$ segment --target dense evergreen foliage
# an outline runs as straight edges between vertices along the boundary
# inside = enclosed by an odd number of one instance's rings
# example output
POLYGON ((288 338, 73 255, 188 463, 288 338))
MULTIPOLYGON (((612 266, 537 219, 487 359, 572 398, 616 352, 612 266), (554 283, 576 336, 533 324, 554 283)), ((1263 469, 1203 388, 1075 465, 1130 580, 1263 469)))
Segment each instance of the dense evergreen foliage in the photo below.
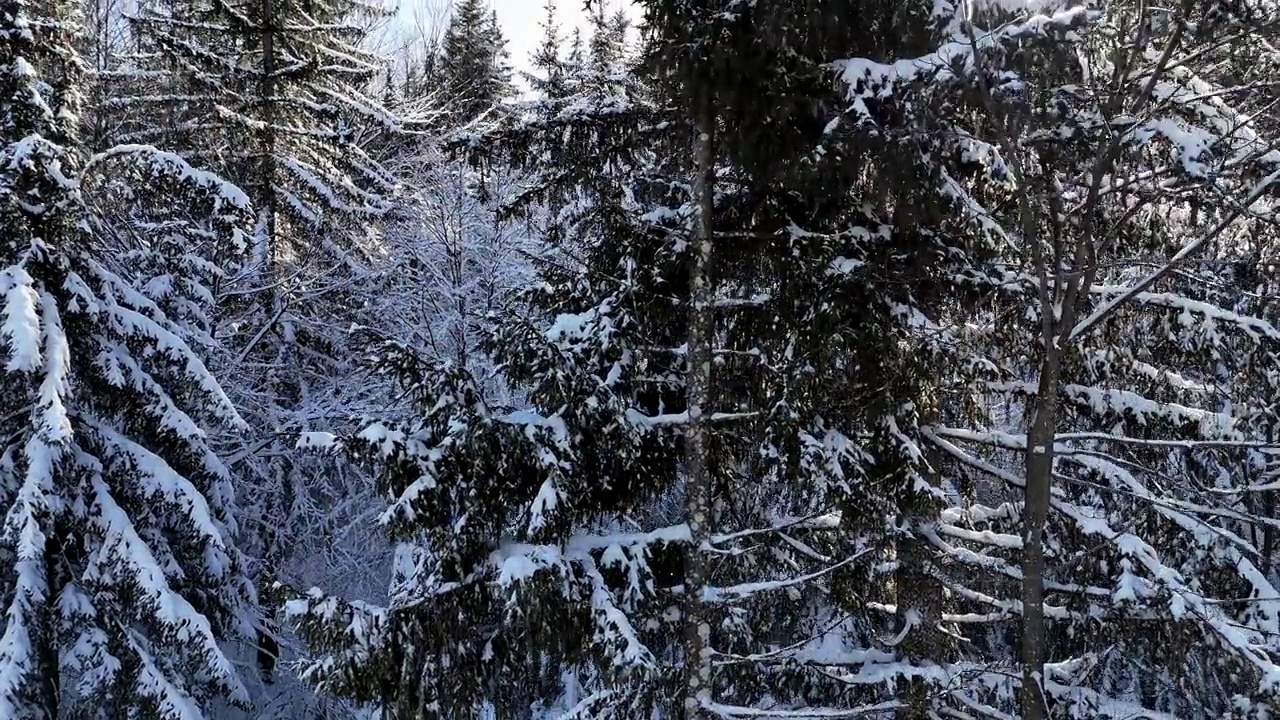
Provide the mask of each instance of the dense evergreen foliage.
POLYGON ((445 94, 445 106, 450 114, 461 121, 468 121, 491 111, 510 94, 510 69, 507 65, 505 43, 495 15, 482 0, 461 0, 454 9, 441 45, 438 63, 438 81, 445 94))
POLYGON ((257 605, 238 545, 232 477, 207 440, 211 424, 243 427, 244 422, 184 336, 206 326, 209 295, 205 283, 218 273, 199 252, 209 244, 244 249, 249 203, 242 191, 172 155, 141 145, 120 146, 89 156, 78 134, 83 66, 73 47, 74 13, 63 2, 34 7, 17 0, 0 9, 4 31, 0 115, 4 143, 0 190, 0 221, 7 232, 3 259, 5 367, 4 444, 0 456, 0 499, 5 512, 0 558, 0 598, 5 608, 5 630, 0 642, 0 715, 7 718, 120 717, 194 718, 223 701, 245 704, 250 697, 219 641, 251 626, 257 605), (139 234, 121 237, 132 225, 139 234))
POLYGON ((404 15, 361 0, 94 0, 86 5, 0 0, 0 94, 4 400, 0 402, 0 606, 0 717, 22 719, 456 718, 1011 720, 1264 720, 1280 713, 1280 595, 1276 589, 1280 323, 1277 306, 1275 91, 1280 13, 1269 0, 1185 0, 1159 7, 1136 0, 651 0, 585 3, 577 24, 556 0, 539 4, 537 28, 514 28, 485 0, 430 1, 407 36, 404 15), (505 34, 537 36, 530 58, 510 56, 505 34))
POLYGON ((1214 269, 1241 257, 1239 245, 1220 243, 1224 224, 1246 234, 1266 223, 1272 152, 1243 104, 1224 101, 1237 78, 1194 75, 1181 59, 1228 53, 1268 34, 1271 20, 1185 7, 1156 30, 1122 4, 1031 11, 993 4, 968 21, 933 7, 866 3, 697 3, 645 2, 643 57, 630 63, 613 51, 598 8, 580 74, 560 83, 553 23, 536 61, 541 92, 519 115, 466 139, 474 155, 528 172, 531 189, 515 203, 551 209, 538 283, 492 329, 487 347, 508 381, 524 391, 517 406, 491 398, 457 364, 425 364, 396 343, 381 344, 377 360, 417 399, 418 418, 374 426, 337 446, 374 463, 392 500, 383 526, 417 548, 388 608, 374 610, 315 594, 291 606, 315 646, 334 655, 307 670, 318 687, 383 702, 395 717, 459 716, 492 702, 502 716, 554 695, 579 715, 637 717, 656 709, 689 717, 1065 714, 1074 717, 1264 713, 1275 656, 1265 610, 1225 611, 1224 599, 1273 597, 1274 589, 1237 534, 1238 524, 1268 523, 1210 473, 1252 478, 1271 440, 1238 424, 1260 411, 1227 388, 1272 377, 1271 325, 1247 310, 1257 291, 1214 269), (1157 626, 1168 644, 1204 634, 1221 639, 1190 665, 1171 666, 1132 624, 1157 626), (1204 271, 1184 262, 1200 234, 1213 243, 1204 271), (1160 479, 1187 475, 1205 478, 1183 488, 1160 479), (1125 328, 1091 341, 1095 325, 1125 328), (1246 28, 1225 43, 1216 27, 1246 28), (1190 398, 1212 384, 1209 406, 1190 398))

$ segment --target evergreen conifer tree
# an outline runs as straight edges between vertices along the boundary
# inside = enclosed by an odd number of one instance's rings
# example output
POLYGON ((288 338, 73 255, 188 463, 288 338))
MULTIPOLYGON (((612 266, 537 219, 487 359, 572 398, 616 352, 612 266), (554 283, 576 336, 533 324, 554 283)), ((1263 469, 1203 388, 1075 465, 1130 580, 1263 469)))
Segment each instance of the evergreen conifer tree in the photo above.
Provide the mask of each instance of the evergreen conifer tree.
POLYGON ((131 114, 133 125, 117 138, 129 142, 149 142, 162 137, 186 158, 210 162, 249 191, 263 216, 264 232, 259 261, 269 264, 323 250, 332 258, 350 255, 350 245, 339 239, 343 231, 360 233, 351 220, 375 218, 385 210, 394 181, 360 147, 361 135, 372 129, 395 129, 399 122, 364 90, 384 68, 379 58, 359 48, 366 31, 360 24, 365 5, 345 0, 300 6, 286 0, 256 0, 233 5, 200 0, 148 3, 133 20, 133 31, 141 48, 133 67, 119 72, 119 80, 141 81, 137 95, 119 97, 115 103, 141 110, 131 114), (315 232, 320 232, 320 247, 306 247, 315 232))
POLYGON ((580 27, 575 27, 569 39, 568 49, 565 60, 565 64, 569 68, 570 72, 579 71, 584 68, 585 58, 584 44, 580 27))
POLYGON ((1265 134, 1267 97, 1249 94, 1249 64, 1269 67, 1274 23, 1265 6, 1185 3, 1173 14, 1121 0, 1097 8, 1072 4, 833 2, 645 1, 646 61, 596 83, 608 43, 596 42, 565 98, 537 98, 519 116, 466 140, 468 148, 530 171, 530 189, 519 201, 553 207, 537 284, 493 328, 487 348, 527 405, 498 403, 458 364, 426 363, 395 342, 372 346, 379 365, 415 399, 417 416, 370 424, 358 437, 308 437, 371 462, 392 502, 381 522, 404 546, 389 607, 375 608, 312 591, 289 610, 319 654, 307 679, 342 696, 381 702, 397 719, 467 715, 489 702, 505 715, 557 694, 577 717, 870 717, 1267 718, 1275 713, 1278 646, 1264 504, 1275 451, 1264 398, 1277 377, 1273 310, 1241 266, 1268 255, 1278 155, 1265 134))
MULTIPOLYGON (((523 298, 522 313, 503 318, 488 347, 532 406, 526 410, 495 406, 457 366, 425 367, 401 348, 381 346, 384 366, 416 396, 422 416, 405 425, 377 425, 344 447, 372 458, 394 500, 383 519, 389 531, 421 548, 405 566, 390 608, 374 609, 315 594, 295 601, 290 610, 324 658, 308 671, 316 685, 352 697, 383 700, 403 718, 469 712, 486 701, 517 713, 531 696, 495 692, 498 680, 522 673, 545 698, 571 669, 584 689, 574 711, 589 716, 750 715, 767 702, 800 714, 889 712, 907 704, 810 670, 806 639, 831 633, 864 653, 892 623, 866 610, 856 589, 881 580, 877 558, 906 533, 894 522, 915 496, 932 497, 916 454, 919 420, 937 393, 914 376, 936 359, 912 334, 916 317, 955 305, 954 290, 991 249, 989 237, 965 235, 950 223, 941 175, 922 158, 936 134, 923 132, 888 141, 855 125, 828 131, 844 99, 825 68, 826 59, 848 47, 880 48, 837 16, 813 16, 797 1, 747 9, 729 3, 699 12, 653 2, 647 25, 661 43, 652 49, 649 75, 582 88, 570 98, 537 100, 523 119, 481 140, 535 175, 527 200, 559 204, 538 285, 523 298), (486 627, 480 642, 463 629, 486 627)), ((916 511, 909 527, 929 523, 928 511, 916 511)), ((909 680, 927 657, 897 674, 909 680)))
POLYGON ((1272 330, 1224 268, 1236 263, 1255 214, 1270 217, 1278 156, 1253 119, 1248 97, 1227 101, 1238 78, 1219 73, 1220 30, 1229 24, 1247 29, 1234 53, 1270 45, 1244 38, 1274 32, 1275 17, 1250 9, 1184 5, 1173 16, 1145 15, 1127 2, 1112 2, 1101 12, 1075 6, 1016 12, 997 3, 967 6, 941 20, 942 42, 891 64, 864 57, 838 63, 852 90, 850 119, 871 123, 896 96, 927 97, 949 112, 958 144, 939 156, 956 209, 978 231, 999 237, 999 253, 981 269, 986 300, 948 322, 925 315, 956 353, 941 374, 956 399, 919 427, 917 444, 940 480, 936 520, 921 528, 950 596, 940 613, 966 631, 936 674, 919 674, 928 712, 952 707, 1024 717, 1265 717, 1274 705, 1276 654, 1269 615, 1221 601, 1225 597, 1273 598, 1275 590, 1236 531, 1265 520, 1249 515, 1232 484, 1249 481, 1248 455, 1269 441, 1252 431, 1246 388, 1273 374, 1272 330), (1022 677, 988 671, 1017 664, 1022 677))
POLYGON ((596 3, 588 17, 590 32, 587 46, 588 58, 593 70, 598 73, 607 72, 621 57, 622 50, 617 31, 611 22, 612 17, 607 14, 603 3, 596 3))
POLYGON ((556 16, 556 6, 554 0, 547 0, 544 9, 544 17, 540 25, 543 32, 542 42, 532 55, 530 61, 532 72, 526 73, 526 79, 534 92, 547 97, 561 97, 567 92, 566 75, 567 70, 565 61, 561 56, 561 43, 560 28, 556 16))
POLYGON ((491 110, 511 94, 510 69, 505 45, 495 13, 489 10, 486 0, 461 0, 453 10, 440 52, 440 80, 446 91, 446 109, 457 124, 463 124, 491 110))
POLYGON ((171 155, 147 146, 119 146, 87 158, 78 135, 82 63, 73 46, 77 11, 70 2, 31 4, 15 0, 0 5, 0 62, 6 70, 0 86, 0 166, 0 224, 3 228, 4 445, 0 452, 0 506, 5 513, 0 545, 0 598, 7 619, 0 643, 0 716, 16 720, 139 716, 191 720, 219 702, 245 703, 248 696, 219 641, 252 621, 254 595, 237 548, 231 475, 209 445, 207 433, 213 424, 244 426, 231 403, 182 335, 205 324, 208 296, 185 251, 213 238, 225 248, 245 244, 239 229, 250 223, 248 200, 241 191, 171 155), (102 211, 104 205, 150 231, 134 241, 102 211), (130 280, 141 269, 145 283, 130 280))
MULTIPOLYGON (((254 501, 255 532, 248 546, 257 560, 257 582, 266 590, 283 574, 304 544, 296 527, 324 523, 311 516, 311 498, 347 494, 349 470, 292 458, 284 433, 302 431, 314 416, 335 416, 372 390, 365 383, 349 382, 352 369, 345 328, 364 319, 342 311, 356 290, 352 279, 366 276, 379 251, 377 222, 391 209, 396 179, 365 149, 378 134, 398 132, 402 124, 368 92, 385 67, 381 58, 363 48, 369 15, 383 12, 356 0, 251 0, 229 3, 206 0, 156 0, 140 7, 131 24, 139 50, 129 66, 114 75, 116 83, 129 89, 113 100, 127 117, 120 140, 130 142, 167 141, 185 159, 211 165, 246 189, 259 214, 248 257, 228 268, 220 292, 216 366, 240 379, 232 394, 253 432, 223 439, 237 454, 236 477, 254 501)), ((271 680, 279 651, 279 635, 266 623, 257 641, 264 678, 271 680)))

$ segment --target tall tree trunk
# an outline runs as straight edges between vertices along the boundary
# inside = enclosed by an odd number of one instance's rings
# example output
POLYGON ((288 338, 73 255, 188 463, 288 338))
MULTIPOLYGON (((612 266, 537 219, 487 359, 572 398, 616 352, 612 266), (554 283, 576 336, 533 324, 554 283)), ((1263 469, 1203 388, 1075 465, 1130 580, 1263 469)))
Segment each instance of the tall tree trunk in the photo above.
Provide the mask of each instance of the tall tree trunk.
POLYGON ((1022 665, 1021 707, 1023 720, 1044 720, 1047 714, 1046 698, 1043 692, 1043 672, 1046 659, 1044 606, 1044 534, 1048 518, 1057 419, 1059 374, 1061 357, 1059 349, 1047 347, 1041 364, 1038 391, 1025 454, 1026 482, 1023 518, 1021 661, 1022 665))
MULTIPOLYGON (((277 212, 274 184, 276 175, 275 82, 276 63, 275 48, 275 0, 260 0, 262 68, 259 91, 263 124, 260 134, 261 152, 259 175, 262 214, 263 250, 262 277, 266 286, 272 288, 263 305, 267 324, 279 323, 284 310, 284 298, 277 284, 279 280, 276 264, 277 244, 277 212)), ((257 640, 257 659, 264 680, 270 684, 280 649, 270 623, 264 620, 264 627, 259 629, 257 640)), ((259 579, 259 595, 269 597, 273 595, 271 589, 277 579, 278 560, 275 556, 278 543, 277 533, 268 524, 264 541, 264 557, 259 579)), ((282 489, 288 487, 288 470, 283 459, 283 449, 279 442, 271 444, 272 457, 268 464, 268 476, 280 482, 282 489)), ((284 520, 292 503, 290 498, 280 497, 281 512, 268 512, 266 521, 284 520)), ((274 376, 269 392, 273 397, 278 395, 279 378, 274 376)))
MULTIPOLYGON (((1267 579, 1275 583, 1275 573, 1276 527, 1267 523, 1262 529, 1262 571, 1267 579)), ((1270 444, 1275 443, 1278 418, 1276 414, 1276 398, 1270 398, 1265 411, 1266 441, 1270 444)), ((1273 456, 1267 456, 1264 461, 1261 482, 1270 484, 1280 475, 1280 461, 1273 456)), ((1276 490, 1267 490, 1262 493, 1263 518, 1276 518, 1276 490)), ((1262 290, 1267 298, 1274 297, 1278 289, 1275 283, 1268 281, 1262 290)), ((1269 299, 1262 302, 1258 312, 1259 317, 1267 318, 1270 304, 1269 299)), ((1273 273, 1279 268, 1274 264, 1263 265, 1263 273, 1273 273)))
MULTIPOLYGON (((1274 570, 1275 566, 1276 530, 1272 524, 1266 524, 1263 529, 1263 541, 1262 570, 1268 580, 1275 582, 1274 570)), ((1263 497, 1263 517, 1271 519, 1276 518, 1276 490, 1267 490, 1262 493, 1263 497)), ((1275 476, 1280 475, 1280 461, 1270 459, 1264 465, 1263 482, 1268 484, 1275 481, 1275 476)), ((1267 421, 1266 440, 1270 445, 1276 442, 1276 420, 1268 416, 1267 421)))
POLYGON ((262 185, 262 206, 265 213, 268 269, 272 267, 272 255, 275 250, 277 209, 273 186, 276 173, 275 84, 276 61, 274 37, 275 27, 275 0, 260 0, 261 25, 262 75, 260 79, 259 100, 262 105, 263 126, 260 132, 262 147, 260 178, 262 185))
POLYGON ((59 568, 63 566, 64 558, 65 535, 58 527, 55 519, 55 529, 45 541, 44 560, 47 588, 47 593, 41 611, 40 625, 36 637, 32 638, 36 663, 38 668, 40 688, 40 702, 46 720, 59 720, 60 682, 61 676, 59 654, 55 633, 58 621, 58 598, 62 590, 63 582, 59 568))
POLYGON ((692 247, 687 365, 688 423, 685 438, 688 523, 692 539, 685 562, 684 585, 684 634, 685 676, 684 717, 688 720, 705 716, 703 707, 711 698, 710 625, 702 604, 702 595, 707 579, 706 556, 701 547, 708 541, 712 506, 712 479, 708 462, 709 448, 707 426, 704 415, 709 401, 712 366, 711 344, 714 327, 713 287, 711 278, 714 175, 712 137, 714 120, 709 102, 701 98, 696 120, 696 172, 693 183, 698 205, 697 235, 692 247))
MULTIPOLYGON (((909 491, 898 505, 902 523, 912 534, 900 539, 897 546, 898 567, 895 576, 897 618, 900 625, 906 632, 898 649, 900 655, 914 661, 945 662, 948 642, 938 628, 942 620, 943 598, 942 586, 935 573, 932 550, 919 531, 923 525, 936 524, 939 510, 937 500, 931 495, 909 491)), ((927 720, 931 718, 929 684, 921 678, 903 678, 898 681, 898 697, 907 703, 895 713, 896 720, 927 720)), ((942 459, 936 445, 929 443, 921 447, 928 465, 925 478, 932 489, 941 485, 938 471, 942 459)), ((921 400, 929 403, 920 419, 922 427, 937 423, 937 409, 931 400, 921 400)))

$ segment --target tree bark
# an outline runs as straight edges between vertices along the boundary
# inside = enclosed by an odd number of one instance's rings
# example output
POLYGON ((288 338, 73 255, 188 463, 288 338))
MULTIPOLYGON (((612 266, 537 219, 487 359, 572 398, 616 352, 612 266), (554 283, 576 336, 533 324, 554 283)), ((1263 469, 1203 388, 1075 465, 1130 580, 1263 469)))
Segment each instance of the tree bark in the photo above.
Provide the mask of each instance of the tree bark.
MULTIPOLYGON (((275 260, 277 249, 277 210, 274 189, 276 171, 275 92, 275 0, 260 0, 262 68, 259 89, 263 126, 259 134, 261 156, 259 170, 262 217, 263 283, 272 288, 262 304, 265 318, 272 324, 279 322, 283 314, 284 299, 279 288, 275 260)), ((271 683, 280 651, 269 618, 265 618, 257 633, 257 660, 264 682, 271 683)), ((258 590, 259 596, 271 597, 279 559, 275 556, 279 538, 268 522, 263 544, 263 561, 258 590)), ((268 463, 268 474, 288 486, 288 469, 283 459, 280 443, 270 445, 274 455, 268 463)), ((280 513, 268 513, 267 520, 284 520, 292 504, 289 498, 279 498, 280 513)), ((277 375, 270 386, 272 397, 279 394, 279 379, 277 375)))
MULTIPOLYGON (((897 620, 906 633, 898 649, 900 655, 913 661, 946 662, 947 643, 939 628, 942 619, 943 603, 942 585, 935 573, 933 562, 934 553, 919 531, 923 526, 936 523, 939 509, 935 497, 909 489, 899 504, 900 523, 911 532, 911 536, 901 537, 897 545, 898 568, 895 573, 897 620)), ((931 717, 929 683, 920 678, 900 678, 897 684, 898 696, 906 704, 895 712, 895 720, 927 720, 931 717)), ((921 445, 928 467, 922 469, 929 485, 934 488, 940 485, 938 470, 941 460, 937 446, 930 443, 921 445)), ((922 415, 920 425, 927 426, 937 422, 936 406, 929 405, 922 415)))
MULTIPOLYGON (((1276 531, 1274 525, 1268 524, 1263 527, 1263 543, 1262 570, 1266 577, 1273 582, 1275 563, 1276 531)), ((1265 490, 1263 494, 1263 518, 1276 518, 1276 490, 1265 490)), ((1266 421, 1267 425, 1266 438, 1268 443, 1274 443, 1276 439, 1276 419, 1268 417, 1266 421)), ((1280 463, 1272 459, 1264 465, 1264 482, 1271 482, 1270 474, 1280 469, 1280 463)))
POLYGON ((58 623, 58 599, 64 585, 62 573, 57 569, 63 565, 63 551, 67 537, 54 519, 55 527, 45 542, 44 561, 47 586, 47 594, 40 612, 39 626, 33 639, 34 652, 39 674, 39 698, 45 720, 58 720, 60 716, 60 686, 61 672, 59 654, 55 633, 58 623))
POLYGON ((265 228, 267 244, 266 261, 270 267, 275 236, 277 211, 273 187, 275 172, 275 80, 276 62, 274 41, 275 21, 274 0, 260 0, 261 25, 262 75, 260 79, 259 99, 263 114, 263 126, 260 132, 262 148, 260 175, 266 224, 265 228))
POLYGON ((1058 391, 1061 353, 1056 348, 1048 347, 1041 364, 1038 391, 1025 454, 1026 482, 1023 518, 1021 657, 1022 667, 1021 707, 1023 720, 1043 720, 1047 715, 1047 705, 1043 690, 1043 671, 1046 659, 1043 595, 1044 555, 1044 533, 1048 518, 1058 409, 1058 391))
POLYGON ((711 700, 712 674, 709 621, 702 605, 702 596, 707 578, 706 557, 701 548, 708 542, 712 505, 712 478, 709 468, 708 429, 704 414, 709 401, 712 366, 711 346, 714 323, 713 287, 711 278, 714 171, 712 147, 713 118, 709 103, 703 99, 696 118, 696 169, 693 185, 698 204, 697 232, 692 247, 686 381, 689 419, 685 435, 687 510, 691 539, 684 570, 684 614, 683 640, 685 681, 683 715, 688 720, 704 717, 704 707, 711 700))

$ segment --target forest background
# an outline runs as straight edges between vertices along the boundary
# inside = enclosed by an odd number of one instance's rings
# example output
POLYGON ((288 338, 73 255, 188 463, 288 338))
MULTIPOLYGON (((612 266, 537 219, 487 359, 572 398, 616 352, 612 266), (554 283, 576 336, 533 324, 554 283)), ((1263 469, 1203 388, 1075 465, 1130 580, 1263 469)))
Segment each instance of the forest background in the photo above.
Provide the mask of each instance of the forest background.
POLYGON ((553 0, 507 25, 485 0, 394 9, 360 0, 0 0, 0 211, 5 374, 0 399, 0 608, 0 716, 16 720, 306 718, 651 718, 816 720, 1269 719, 1280 715, 1280 642, 1276 494, 1280 487, 1280 322, 1276 201, 1280 176, 1280 7, 1270 0, 642 0, 626 6, 584 2, 572 21, 553 0), (534 38, 527 58, 513 58, 504 26, 534 38))

